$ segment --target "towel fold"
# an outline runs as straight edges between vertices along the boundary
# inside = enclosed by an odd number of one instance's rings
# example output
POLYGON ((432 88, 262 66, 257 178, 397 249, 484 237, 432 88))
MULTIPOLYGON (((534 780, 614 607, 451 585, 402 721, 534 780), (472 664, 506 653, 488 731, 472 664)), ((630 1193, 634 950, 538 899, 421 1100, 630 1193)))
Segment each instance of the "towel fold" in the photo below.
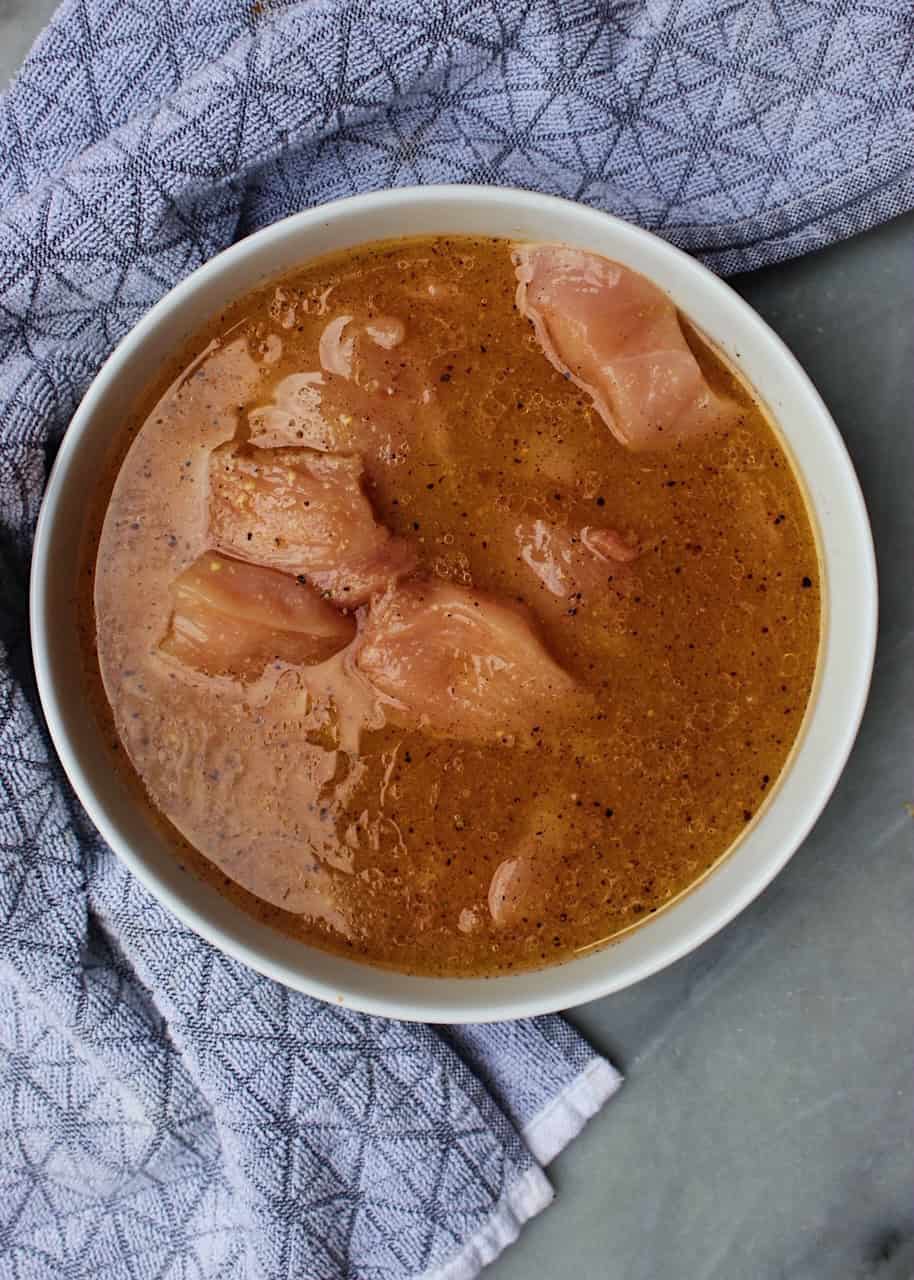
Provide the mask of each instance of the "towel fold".
POLYGON ((225 958, 174 920, 135 882, 92 830, 61 776, 40 723, 27 648, 26 591, 29 548, 48 461, 90 379, 118 339, 173 284, 225 245, 287 213, 368 188, 446 180, 523 185, 584 200, 655 229, 724 272, 766 264, 862 229, 914 205, 914 23, 909 0, 776 0, 721 6, 698 0, 189 0, 67 0, 0 105, 0 1069, 0 1273, 13 1276, 329 1278, 474 1277, 552 1197, 543 1167, 616 1090, 619 1075, 561 1019, 434 1029, 369 1018, 295 994, 225 958))

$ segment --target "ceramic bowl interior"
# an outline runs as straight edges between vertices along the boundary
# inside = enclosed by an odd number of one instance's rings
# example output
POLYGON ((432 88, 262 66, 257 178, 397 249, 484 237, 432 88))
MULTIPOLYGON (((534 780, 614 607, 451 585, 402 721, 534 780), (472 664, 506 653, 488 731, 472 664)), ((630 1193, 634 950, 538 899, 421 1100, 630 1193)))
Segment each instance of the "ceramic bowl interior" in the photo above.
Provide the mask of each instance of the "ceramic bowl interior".
POLYGON ((33 648, 40 693, 53 741, 75 790, 106 840, 147 888, 181 920, 223 951, 291 987, 371 1013, 441 1022, 498 1020, 573 1006, 632 984, 692 950, 736 916, 784 866, 824 807, 849 753, 864 706, 872 666, 876 625, 876 576, 869 525, 856 477, 836 427, 816 391, 789 351, 748 305, 700 264, 649 233, 584 206, 527 192, 465 186, 403 189, 355 197, 295 215, 237 244, 199 269, 152 308, 110 357, 77 410, 53 469, 38 526, 33 563, 31 605, 33 648), (86 497, 111 446, 123 409, 168 356, 229 300, 315 256, 379 239, 436 233, 473 234, 567 242, 622 262, 653 279, 728 356, 766 402, 804 486, 819 540, 823 588, 824 628, 815 688, 800 738, 781 781, 751 827, 705 879, 648 921, 604 948, 543 971, 485 979, 435 979, 406 976, 335 957, 286 938, 249 918, 207 886, 183 873, 156 827, 119 779, 88 707, 75 642, 74 585, 77 579, 78 530, 84 518, 86 497))

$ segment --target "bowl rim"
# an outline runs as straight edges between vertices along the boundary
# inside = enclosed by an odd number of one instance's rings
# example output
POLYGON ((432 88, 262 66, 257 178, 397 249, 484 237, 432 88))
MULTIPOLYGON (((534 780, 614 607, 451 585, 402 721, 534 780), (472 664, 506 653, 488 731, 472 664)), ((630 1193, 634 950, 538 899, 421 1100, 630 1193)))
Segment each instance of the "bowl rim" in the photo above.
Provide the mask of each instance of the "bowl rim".
MULTIPOLYGON (((348 197, 285 217, 212 256, 154 304, 120 341, 102 365, 74 413, 48 477, 36 527, 30 578, 29 617, 37 686, 49 733, 68 779, 95 826, 123 863, 180 921, 224 953, 295 990, 369 1014, 429 1022, 484 1022, 539 1015, 582 1004, 633 984, 679 960, 731 922, 771 882, 801 844, 826 805, 850 754, 865 708, 874 663, 877 629, 877 578, 872 536, 860 485, 839 430, 811 380, 782 340, 730 286, 693 258, 657 236, 612 215, 569 200, 518 189, 465 184, 393 188, 348 197), (742 836, 702 880, 651 919, 590 955, 537 971, 486 978, 419 978, 336 957, 343 969, 387 975, 390 992, 354 989, 344 981, 329 981, 281 957, 271 927, 243 916, 257 940, 247 942, 168 883, 123 836, 111 809, 89 780, 70 732, 47 640, 53 626, 49 564, 58 509, 79 459, 83 438, 101 402, 163 320, 209 284, 269 244, 350 215, 386 213, 442 203, 458 208, 485 206, 579 220, 579 224, 662 256, 688 281, 740 321, 766 349, 796 393, 804 397, 840 481, 844 514, 854 525, 856 608, 844 620, 856 633, 839 637, 852 668, 842 687, 843 702, 834 732, 822 742, 814 795, 806 800, 782 842, 754 866, 743 866, 715 909, 703 911, 662 943, 657 926, 731 863, 749 836, 742 836), (623 965, 589 964, 624 949, 627 938, 651 934, 657 943, 623 965), (443 983, 452 989, 443 1002, 443 983)), ((831 658, 830 581, 819 527, 823 620, 816 685, 831 658)), ((797 741, 762 817, 776 808, 784 779, 790 775, 820 704, 815 687, 797 741)), ((297 942, 296 956, 328 955, 297 942)), ((814 523, 822 519, 806 484, 807 500, 814 523)), ((352 246, 387 237, 372 235, 353 239, 352 246)), ((297 258, 301 264, 321 255, 313 252, 297 258)), ((752 384, 763 400, 767 388, 752 384)), ((280 267, 263 278, 282 276, 280 267)), ((793 458, 801 483, 806 478, 793 458)))

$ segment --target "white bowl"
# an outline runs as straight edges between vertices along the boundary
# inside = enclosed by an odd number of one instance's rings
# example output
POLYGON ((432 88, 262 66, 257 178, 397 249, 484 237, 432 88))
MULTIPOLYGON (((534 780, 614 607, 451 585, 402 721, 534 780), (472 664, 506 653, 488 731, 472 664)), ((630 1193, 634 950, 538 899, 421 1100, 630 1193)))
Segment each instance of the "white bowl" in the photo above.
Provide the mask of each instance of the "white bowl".
POLYGON ((832 417, 793 356, 761 319, 727 285, 689 257, 642 229, 578 204, 523 191, 466 186, 389 190, 346 199, 287 218, 233 246, 196 271, 152 308, 106 361, 71 422, 50 477, 36 535, 31 582, 31 626, 38 685, 51 736, 73 786, 103 837, 156 898, 219 949, 292 988, 374 1014, 441 1022, 486 1021, 532 1015, 580 1004, 633 984, 697 947, 745 908, 785 864, 819 816, 845 764, 865 705, 875 646, 877 603, 875 564, 867 515, 854 471, 832 417), (756 822, 708 877, 670 906, 605 948, 544 971, 485 979, 438 979, 407 976, 355 963, 299 944, 249 918, 208 887, 180 870, 171 850, 111 766, 107 748, 89 710, 74 642, 78 539, 86 498, 109 451, 111 425, 157 367, 224 304, 269 278, 324 253, 384 238, 435 233, 566 241, 626 264, 658 283, 739 368, 770 409, 801 478, 816 522, 822 570, 824 629, 817 677, 800 740, 776 790, 756 822))

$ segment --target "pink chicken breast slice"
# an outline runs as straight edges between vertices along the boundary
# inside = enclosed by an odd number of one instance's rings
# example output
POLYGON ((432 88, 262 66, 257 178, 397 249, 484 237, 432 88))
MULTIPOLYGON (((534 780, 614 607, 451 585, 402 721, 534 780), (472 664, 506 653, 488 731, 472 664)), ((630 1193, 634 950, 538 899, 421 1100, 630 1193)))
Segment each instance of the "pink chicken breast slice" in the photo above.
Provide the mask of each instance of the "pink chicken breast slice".
POLYGON ((260 449, 230 441, 212 452, 209 473, 209 533, 215 547, 231 555, 302 577, 336 605, 348 608, 360 605, 414 567, 415 551, 378 523, 362 485, 362 463, 358 457, 299 448, 260 449))
POLYGON ((735 406, 712 391, 685 338, 675 306, 666 294, 638 272, 594 254, 559 244, 516 245, 513 255, 518 283, 517 304, 520 314, 532 321, 541 348, 552 364, 591 397, 595 408, 622 445, 634 451, 663 449, 726 427, 733 419, 735 406))
POLYGON ((275 570, 233 560, 217 552, 207 552, 190 565, 175 581, 172 587, 174 606, 168 633, 159 648, 187 666, 209 675, 230 675, 240 679, 255 678, 274 660, 307 665, 321 662, 348 644, 355 633, 354 620, 326 603, 313 589, 275 570))
POLYGON ((525 743, 546 717, 555 718, 580 696, 575 681, 553 660, 540 639, 531 616, 525 609, 498 602, 485 594, 441 581, 406 581, 372 604, 356 644, 355 667, 384 700, 389 720, 426 730, 436 736, 471 741, 525 743))
POLYGON ((630 566, 640 553, 639 545, 612 529, 589 526, 573 529, 563 524, 534 519, 521 522, 514 528, 519 557, 538 580, 537 610, 550 616, 575 615, 579 609, 587 607, 614 593, 618 596, 626 594, 631 576, 630 566))

